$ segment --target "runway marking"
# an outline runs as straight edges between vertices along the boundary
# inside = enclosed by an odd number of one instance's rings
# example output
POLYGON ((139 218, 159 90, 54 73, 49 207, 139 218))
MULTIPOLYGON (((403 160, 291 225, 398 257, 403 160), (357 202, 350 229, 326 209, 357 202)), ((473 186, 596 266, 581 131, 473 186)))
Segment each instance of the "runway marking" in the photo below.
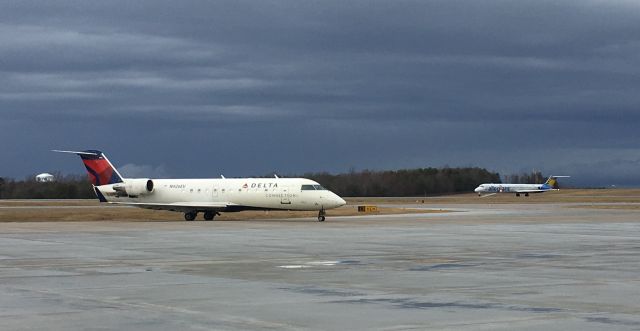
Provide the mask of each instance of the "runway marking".
POLYGON ((305 264, 312 266, 334 266, 340 263, 340 261, 311 261, 313 262, 308 262, 305 264))
POLYGON ((317 267, 343 265, 350 265, 359 264, 359 261, 349 260, 341 260, 343 261, 337 260, 339 261, 313 261, 307 262, 303 264, 293 265, 282 265, 278 266, 279 268, 290 269, 299 269, 317 267))

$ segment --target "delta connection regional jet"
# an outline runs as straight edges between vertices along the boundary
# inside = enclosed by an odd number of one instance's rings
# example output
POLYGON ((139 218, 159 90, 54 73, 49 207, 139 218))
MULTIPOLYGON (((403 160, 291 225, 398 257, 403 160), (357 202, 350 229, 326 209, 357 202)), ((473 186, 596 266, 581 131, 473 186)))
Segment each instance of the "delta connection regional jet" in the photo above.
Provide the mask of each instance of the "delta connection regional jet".
POLYGON ((344 200, 314 181, 303 178, 265 178, 203 179, 169 179, 123 178, 102 152, 96 150, 76 151, 64 151, 54 150, 54 152, 71 153, 80 156, 87 170, 95 192, 101 202, 134 206, 142 208, 183 212, 186 221, 193 221, 201 211, 205 220, 211 220, 222 212, 237 212, 247 210, 283 210, 318 211, 318 221, 325 221, 325 210, 339 207, 347 204, 344 200))
POLYGON ((550 176, 544 184, 499 184, 489 183, 480 185, 474 190, 479 196, 484 197, 497 194, 498 193, 515 193, 516 196, 523 194, 528 197, 530 193, 541 193, 553 190, 559 190, 557 178, 567 178, 571 176, 550 176))

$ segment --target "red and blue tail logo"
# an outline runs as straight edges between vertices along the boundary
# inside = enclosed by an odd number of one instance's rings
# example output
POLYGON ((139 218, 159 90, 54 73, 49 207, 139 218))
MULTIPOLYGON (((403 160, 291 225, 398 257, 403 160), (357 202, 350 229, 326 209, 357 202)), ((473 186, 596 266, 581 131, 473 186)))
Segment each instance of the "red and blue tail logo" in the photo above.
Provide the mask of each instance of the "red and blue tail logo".
POLYGON ((117 171, 102 152, 97 150, 88 150, 79 152, 73 151, 63 151, 55 150, 56 152, 71 153, 80 156, 87 170, 91 182, 94 186, 98 186, 118 183, 122 183, 123 179, 117 171))
POLYGON ((93 185, 98 186, 123 182, 121 177, 106 158, 102 152, 95 150, 89 150, 87 151, 83 151, 83 154, 79 154, 88 172, 89 178, 93 185))

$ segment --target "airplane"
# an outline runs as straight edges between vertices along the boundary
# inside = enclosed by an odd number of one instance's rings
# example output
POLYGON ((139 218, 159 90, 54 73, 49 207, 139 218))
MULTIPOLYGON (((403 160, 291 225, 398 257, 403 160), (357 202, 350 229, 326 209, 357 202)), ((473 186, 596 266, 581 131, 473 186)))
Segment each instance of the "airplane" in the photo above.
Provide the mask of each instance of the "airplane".
POLYGON ((96 150, 74 151, 53 150, 54 152, 76 154, 82 159, 87 171, 94 190, 100 202, 132 206, 149 209, 183 212, 185 220, 194 221, 199 213, 203 213, 204 219, 210 221, 222 212, 236 212, 248 210, 279 210, 318 211, 318 222, 325 221, 326 210, 340 207, 346 204, 345 200, 314 181, 303 178, 237 178, 203 179, 170 179, 124 178, 101 151, 96 150))
POLYGON ((571 176, 550 176, 544 184, 509 184, 489 183, 481 184, 474 190, 479 196, 484 197, 501 193, 514 193, 518 197, 522 194, 528 197, 530 193, 541 193, 553 190, 559 190, 557 178, 567 178, 571 176))

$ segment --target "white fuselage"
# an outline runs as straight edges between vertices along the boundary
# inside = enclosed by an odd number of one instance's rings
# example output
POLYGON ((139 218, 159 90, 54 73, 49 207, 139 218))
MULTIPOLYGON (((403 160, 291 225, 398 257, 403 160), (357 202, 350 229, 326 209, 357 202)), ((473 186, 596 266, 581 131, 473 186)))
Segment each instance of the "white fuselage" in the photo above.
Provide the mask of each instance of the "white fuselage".
POLYGON ((553 189, 544 184, 509 184, 491 183, 486 184, 482 184, 474 190, 477 193, 537 193, 547 191, 553 189))
MULTIPOLYGON (((321 187, 317 182, 302 178, 223 178, 219 179, 153 179, 153 190, 144 194, 132 195, 123 195, 112 188, 117 184, 98 186, 99 190, 109 202, 120 203, 130 203, 156 205, 161 209, 168 209, 172 205, 181 206, 175 210, 187 209, 183 206, 194 206, 193 210, 217 209, 221 211, 237 211, 251 209, 274 209, 315 211, 336 208, 346 204, 344 200, 332 192, 321 187), (228 207, 215 207, 224 205, 228 207)), ((125 183, 138 179, 124 179, 125 183)))

